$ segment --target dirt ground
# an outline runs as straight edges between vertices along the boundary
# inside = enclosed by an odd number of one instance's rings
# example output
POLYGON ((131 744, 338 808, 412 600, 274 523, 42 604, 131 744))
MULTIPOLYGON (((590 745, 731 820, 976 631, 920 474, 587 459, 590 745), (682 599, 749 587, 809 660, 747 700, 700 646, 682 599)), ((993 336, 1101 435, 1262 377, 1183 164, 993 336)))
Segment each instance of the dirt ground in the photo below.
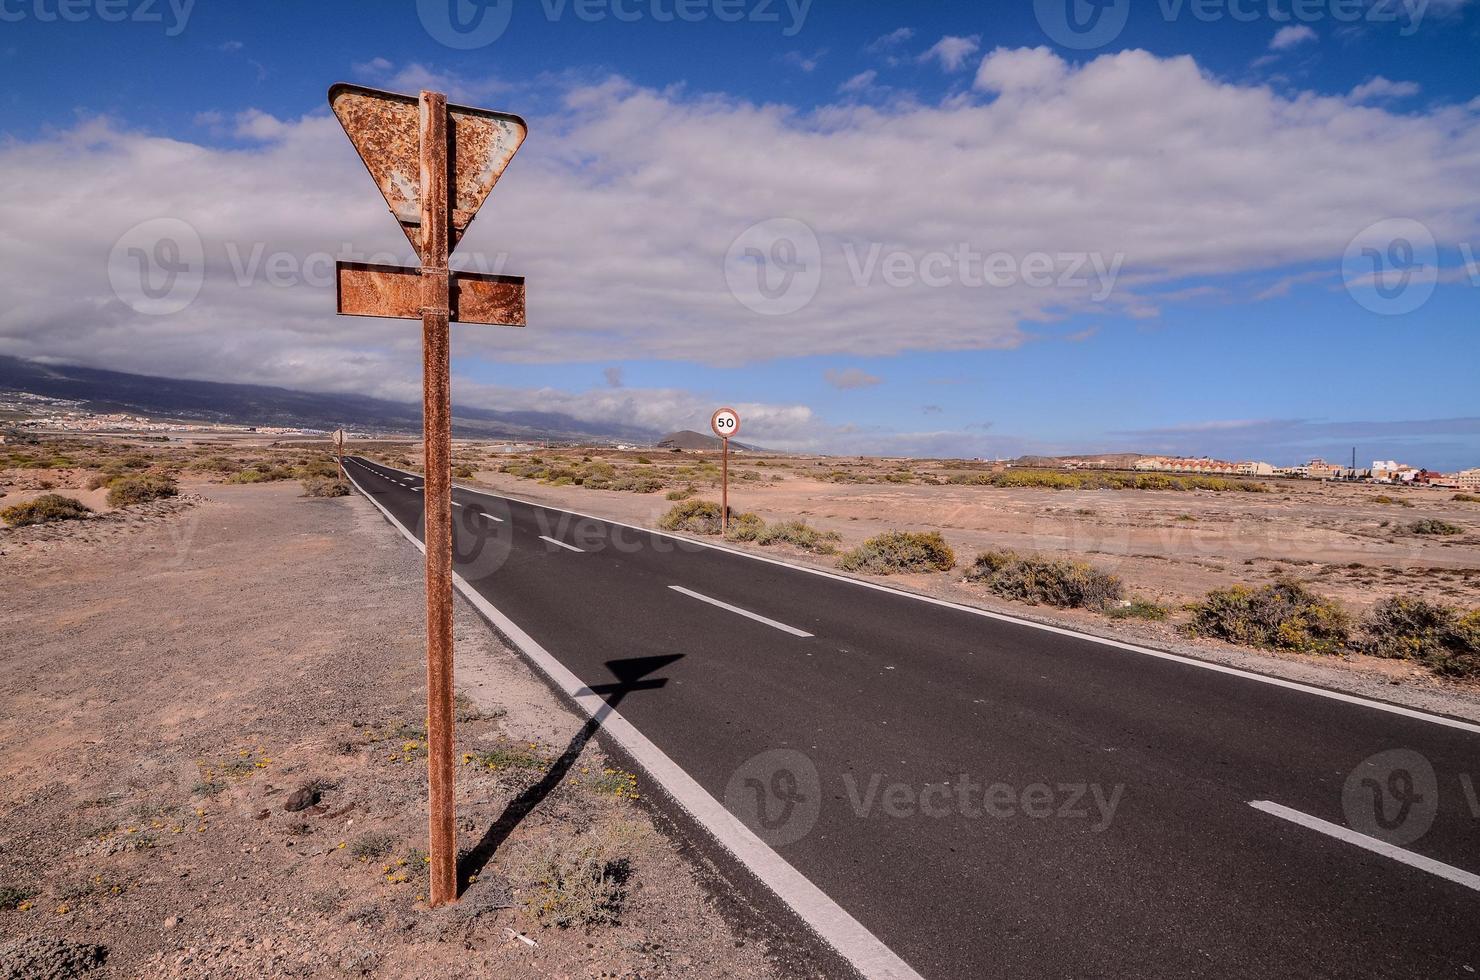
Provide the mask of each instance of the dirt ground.
POLYGON ((362 498, 305 499, 292 481, 238 487, 183 483, 182 497, 79 522, 0 531, 0 812, 0 977, 261 977, 272 976, 499 977, 776 976, 781 939, 744 932, 718 911, 711 872, 684 857, 655 826, 641 781, 613 764, 536 677, 460 602, 457 617, 460 699, 458 811, 467 892, 458 906, 433 912, 425 907, 422 619, 420 559, 362 498))

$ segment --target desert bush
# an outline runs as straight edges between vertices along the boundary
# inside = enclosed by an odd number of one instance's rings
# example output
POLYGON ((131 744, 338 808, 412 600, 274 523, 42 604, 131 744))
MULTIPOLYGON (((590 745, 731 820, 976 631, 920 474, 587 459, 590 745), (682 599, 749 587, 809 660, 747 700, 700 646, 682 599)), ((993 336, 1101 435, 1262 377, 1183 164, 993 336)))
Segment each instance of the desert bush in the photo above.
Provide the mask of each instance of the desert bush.
POLYGON ((746 512, 738 514, 731 513, 725 533, 728 539, 738 541, 755 541, 766 528, 765 522, 757 514, 746 512))
POLYGON ((678 503, 667 511, 658 521, 659 527, 665 530, 704 534, 716 534, 720 533, 721 509, 718 504, 710 501, 694 499, 678 503))
POLYGON ((902 572, 946 571, 954 567, 956 562, 954 553, 939 532, 914 532, 892 531, 871 538, 842 557, 840 565, 844 570, 884 575, 902 572))
POLYGON ((59 494, 44 494, 32 500, 0 510, 0 519, 13 526, 27 526, 85 518, 93 511, 79 501, 59 494))
POLYGON ((301 480, 304 491, 302 496, 313 498, 335 498, 350 495, 350 486, 336 477, 310 476, 301 480))
POLYGON ((106 500, 110 507, 120 508, 176 496, 179 491, 174 480, 164 476, 139 475, 120 477, 110 482, 106 500))
POLYGON ((1332 601, 1315 594, 1297 582, 1281 581, 1257 589, 1241 586, 1209 592, 1203 602, 1193 606, 1193 620, 1187 627, 1188 632, 1253 646, 1319 653, 1335 653, 1348 645, 1351 621, 1343 609, 1332 601))
POLYGON ((841 539, 840 535, 833 531, 822 531, 812 527, 801 521, 786 521, 764 526, 755 537, 756 543, 765 546, 777 543, 789 544, 800 549, 818 554, 832 554, 836 552, 836 545, 841 539))
POLYGON ((1015 600, 1066 608, 1104 609, 1109 603, 1120 600, 1124 593, 1123 583, 1118 577, 1086 563, 1049 559, 1039 556, 1021 556, 1009 550, 981 553, 966 576, 968 581, 981 583, 996 594, 1015 600))
POLYGON ((452 473, 454 478, 463 479, 472 479, 476 473, 475 467, 465 464, 454 466, 452 473))
POLYGON ((1169 612, 1166 608, 1155 602, 1144 599, 1135 599, 1123 605, 1115 605, 1106 610, 1111 619, 1140 619, 1152 621, 1163 621, 1167 619, 1169 612))
POLYGON ((618 924, 632 872, 629 859, 618 852, 618 836, 611 833, 592 833, 575 849, 557 846, 546 849, 531 863, 530 872, 534 887, 527 903, 537 917, 562 928, 578 925, 589 929, 594 926, 618 924))
POLYGON ((694 496, 697 491, 692 486, 681 489, 677 489, 670 491, 666 494, 666 499, 670 501, 680 501, 688 499, 694 496))
POLYGON ((638 493, 654 493, 663 488, 664 484, 661 478, 655 476, 639 474, 631 474, 617 478, 610 483, 609 489, 620 491, 638 493))
POLYGON ((1480 496, 1466 493, 1457 493, 1453 495, 1452 500, 1456 502, 1476 503, 1480 503, 1480 496))
POLYGON ((1453 607, 1416 598, 1394 596, 1379 602, 1362 622, 1361 650, 1376 656, 1419 661, 1442 674, 1453 676, 1480 676, 1480 608, 1463 615, 1453 607))
POLYGON ((1430 518, 1431 519, 1422 519, 1409 524, 1407 529, 1412 533, 1418 535, 1447 536, 1461 534, 1465 530, 1461 527, 1442 520, 1430 518))
POLYGON ((10 911, 16 909, 36 896, 36 890, 28 886, 8 884, 0 885, 0 911, 10 911))
POLYGON ((349 851, 351 857, 364 861, 380 858, 390 853, 399 841, 399 837, 393 833, 385 832, 369 832, 360 835, 350 844, 349 851))

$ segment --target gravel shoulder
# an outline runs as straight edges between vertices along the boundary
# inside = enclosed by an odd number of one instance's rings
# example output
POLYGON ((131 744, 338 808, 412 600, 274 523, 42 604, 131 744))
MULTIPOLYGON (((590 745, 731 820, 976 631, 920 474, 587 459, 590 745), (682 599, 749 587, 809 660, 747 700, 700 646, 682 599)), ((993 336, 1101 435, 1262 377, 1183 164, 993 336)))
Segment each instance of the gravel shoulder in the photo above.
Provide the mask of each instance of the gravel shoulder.
POLYGON ((0 539, 0 778, 0 976, 239 977, 283 976, 506 977, 591 976, 778 976, 798 961, 785 940, 754 918, 737 921, 723 913, 711 870, 691 860, 657 824, 640 778, 613 763, 595 741, 572 740, 583 726, 461 600, 456 621, 459 668, 459 832, 470 882, 459 906, 433 912, 424 905, 424 758, 421 559, 363 498, 302 499, 297 484, 185 486, 182 498, 122 518, 9 530, 0 539), (569 767, 548 792, 535 789, 564 752, 569 767))

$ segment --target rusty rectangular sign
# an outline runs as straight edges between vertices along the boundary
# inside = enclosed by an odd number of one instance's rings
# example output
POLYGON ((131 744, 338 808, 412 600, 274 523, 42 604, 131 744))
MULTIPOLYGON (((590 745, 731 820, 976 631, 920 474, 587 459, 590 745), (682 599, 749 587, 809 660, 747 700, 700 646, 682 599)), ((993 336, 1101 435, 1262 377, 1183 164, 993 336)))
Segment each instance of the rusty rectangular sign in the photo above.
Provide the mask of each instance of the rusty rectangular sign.
MULTIPOLYGON (((360 263, 338 262, 337 267, 337 309, 343 315, 414 319, 422 318, 422 277, 418 269, 360 263)), ((450 318, 453 322, 520 327, 526 326, 524 277, 451 272, 449 287, 450 318)))

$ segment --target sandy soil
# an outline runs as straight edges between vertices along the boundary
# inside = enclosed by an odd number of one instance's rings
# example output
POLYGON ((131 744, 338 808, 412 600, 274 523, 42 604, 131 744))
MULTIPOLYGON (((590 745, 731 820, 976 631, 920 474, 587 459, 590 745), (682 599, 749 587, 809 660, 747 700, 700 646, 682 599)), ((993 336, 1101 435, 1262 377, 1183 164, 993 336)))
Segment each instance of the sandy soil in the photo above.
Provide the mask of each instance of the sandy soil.
POLYGON ((706 874, 654 828, 641 782, 614 767, 594 742, 572 741, 582 726, 470 610, 458 604, 459 752, 479 754, 459 772, 460 841, 467 847, 486 841, 464 865, 475 877, 457 908, 430 912, 422 901, 424 828, 420 559, 363 499, 303 500, 296 482, 253 486, 184 486, 187 497, 84 522, 0 531, 0 780, 0 975, 74 975, 104 959, 88 976, 153 977, 373 976, 420 977, 773 976, 779 939, 743 934, 719 913, 706 874), (545 858, 584 848, 621 884, 619 924, 561 928, 536 912, 553 894, 541 884, 545 858), (549 793, 535 789, 555 759, 570 749, 570 768, 549 793))

